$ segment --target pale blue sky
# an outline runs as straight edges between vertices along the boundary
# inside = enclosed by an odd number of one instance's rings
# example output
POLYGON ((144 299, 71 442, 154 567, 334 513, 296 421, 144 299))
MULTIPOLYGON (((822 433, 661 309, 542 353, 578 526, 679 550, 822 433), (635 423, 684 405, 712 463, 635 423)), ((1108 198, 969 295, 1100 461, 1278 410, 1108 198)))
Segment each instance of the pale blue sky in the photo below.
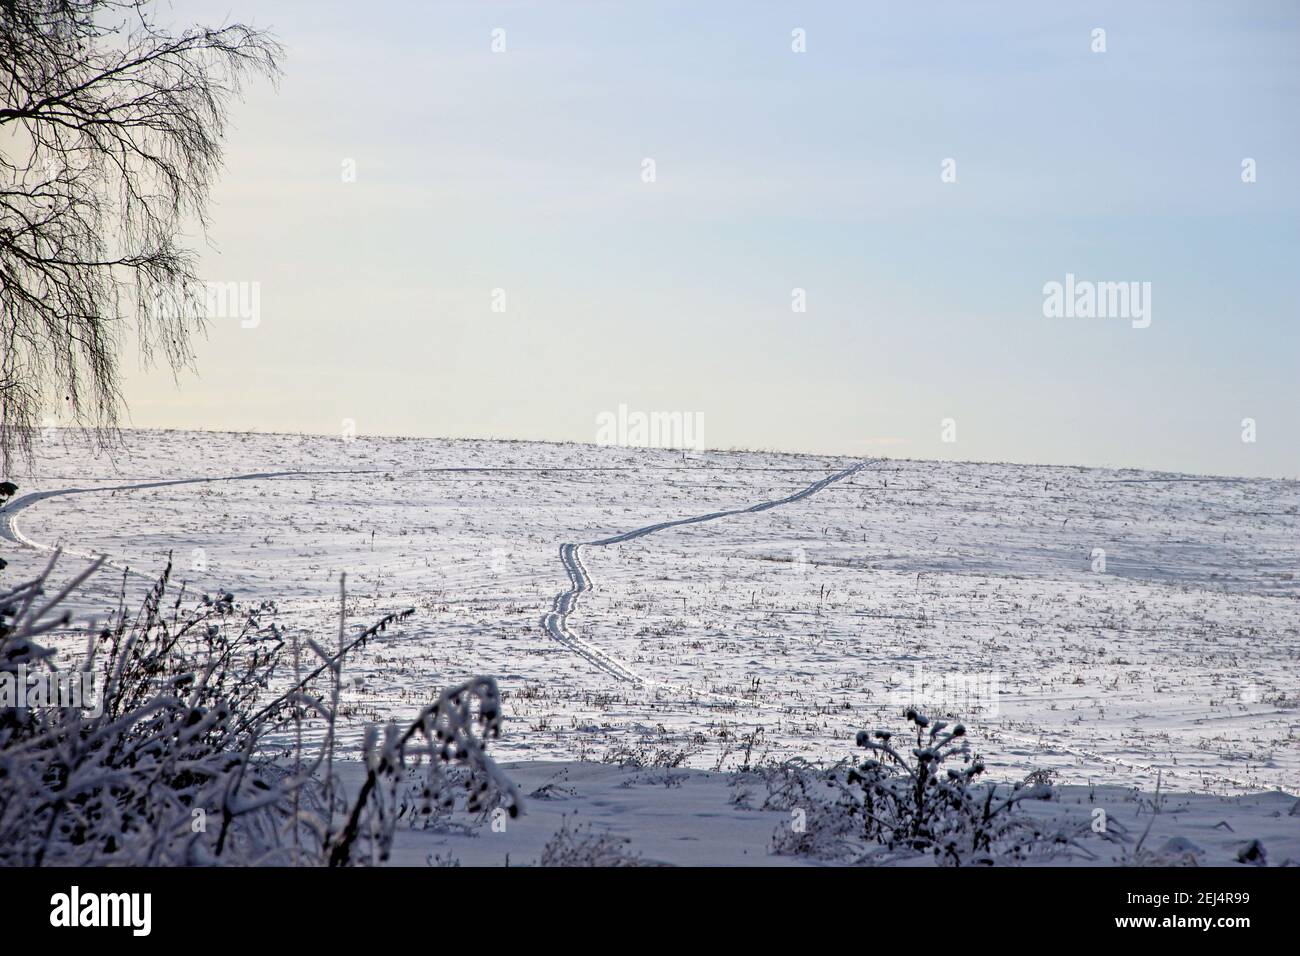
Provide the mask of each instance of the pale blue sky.
POLYGON ((177 4, 180 14, 272 26, 289 49, 280 91, 255 86, 236 111, 202 270, 209 280, 260 282, 260 325, 217 318, 198 348, 198 376, 130 373, 127 393, 134 425, 332 432, 350 417, 361 433, 595 440, 597 414, 618 408, 701 412, 706 445, 898 456, 1133 466, 1232 474, 1300 476, 1300 255, 1300 6, 1293 3, 385 3, 229 1, 177 4), (1152 282, 1152 322, 1044 318, 1042 286, 1070 272, 1084 279, 1152 282), (957 443, 940 443, 940 419, 957 420, 957 443), (807 289, 808 312, 791 312, 791 288, 807 289), (1258 182, 1241 183, 1242 158, 1257 160, 1258 182), (793 28, 807 30, 807 53, 790 52, 793 28), (957 183, 939 181, 944 158, 956 158, 957 183), (1257 420, 1258 441, 1241 442, 1242 418, 1257 420), (1106 29, 1107 52, 1090 52, 1093 28, 1106 29), (507 290, 507 312, 490 311, 492 289, 507 290), (505 29, 507 53, 491 53, 492 29, 505 29), (641 182, 642 158, 656 160, 657 182, 641 182), (356 159, 357 182, 342 183, 343 159, 356 159))

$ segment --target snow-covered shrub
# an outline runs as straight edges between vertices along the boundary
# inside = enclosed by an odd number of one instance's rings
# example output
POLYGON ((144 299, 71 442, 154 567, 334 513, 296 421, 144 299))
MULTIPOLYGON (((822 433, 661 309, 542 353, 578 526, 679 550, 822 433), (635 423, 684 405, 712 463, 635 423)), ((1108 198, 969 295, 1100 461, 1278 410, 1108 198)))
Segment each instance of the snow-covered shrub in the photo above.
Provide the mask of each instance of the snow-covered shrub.
POLYGON ((645 865, 642 857, 628 849, 629 840, 604 832, 595 832, 586 824, 570 827, 566 816, 562 821, 561 827, 552 837, 543 849, 538 865, 545 867, 633 867, 645 865))
POLYGON ((499 736, 502 720, 499 689, 493 679, 480 677, 443 691, 438 701, 422 710, 419 716, 403 730, 391 723, 385 728, 381 739, 377 728, 368 728, 364 749, 367 775, 337 840, 331 842, 328 859, 331 865, 344 865, 355 860, 356 845, 359 840, 372 862, 382 862, 390 851, 403 785, 408 779, 407 769, 423 767, 419 812, 423 814, 446 813, 457 806, 457 790, 464 791, 464 807, 469 813, 486 814, 498 809, 515 818, 523 804, 513 784, 486 754, 486 740, 499 736), (448 772, 451 767, 463 772, 448 772))
MULTIPOLYGON (((516 814, 521 804, 513 787, 486 754, 486 741, 501 731, 500 697, 494 680, 480 677, 446 691, 408 726, 369 731, 365 746, 366 777, 356 797, 348 801, 335 774, 335 730, 344 657, 411 611, 388 616, 347 640, 342 619, 334 652, 307 641, 321 662, 304 673, 297 644, 290 650, 269 603, 243 609, 229 594, 186 604, 183 590, 169 601, 170 564, 136 613, 123 612, 103 630, 89 635, 87 654, 74 672, 97 676, 93 706, 62 706, 47 700, 19 708, 0 701, 0 865, 345 864, 383 861, 392 842, 396 788, 417 767, 423 772, 425 799, 445 807, 456 804, 448 769, 459 768, 464 807, 474 810, 499 805, 516 814), (327 733, 309 755, 301 744, 301 721, 323 716, 327 733), (292 753, 266 745, 268 734, 298 732, 292 753), (289 690, 271 696, 272 679, 289 674, 289 690)), ((56 653, 38 641, 71 625, 63 603, 103 562, 96 562, 50 598, 45 593, 57 556, 42 575, 0 594, 0 682, 10 687, 60 674, 56 653)))
POLYGON ((915 732, 915 745, 909 748, 910 736, 897 745, 891 731, 859 732, 856 742, 873 755, 848 774, 847 783, 860 787, 860 805, 866 837, 890 849, 932 853, 948 862, 996 862, 997 858, 1019 860, 1043 846, 1044 836, 1035 825, 1018 819, 1013 811, 1021 800, 1051 798, 1049 783, 1015 784, 1006 794, 993 784, 976 789, 974 782, 986 770, 983 762, 971 754, 964 725, 931 720, 912 707, 905 713, 915 732))
POLYGON ((844 860, 860 854, 862 846, 862 829, 853 792, 844 785, 844 763, 827 770, 815 768, 801 758, 794 758, 783 763, 736 775, 737 783, 742 785, 733 798, 733 803, 749 807, 750 792, 745 783, 755 778, 761 782, 766 792, 760 809, 781 811, 790 814, 790 822, 778 828, 773 836, 772 851, 779 855, 806 856, 824 860, 844 860))
POLYGON ((982 761, 971 753, 964 725, 931 720, 913 708, 905 712, 911 727, 902 741, 889 731, 859 732, 856 742, 871 755, 856 767, 839 766, 823 771, 791 765, 764 774, 768 795, 763 808, 790 811, 796 819, 778 828, 773 838, 773 852, 860 863, 885 863, 922 854, 942 863, 959 865, 1019 862, 1076 849, 1077 829, 1052 829, 1015 810, 1026 799, 1049 799, 1053 792, 1046 782, 1018 783, 1006 788, 976 780, 986 770, 982 761))

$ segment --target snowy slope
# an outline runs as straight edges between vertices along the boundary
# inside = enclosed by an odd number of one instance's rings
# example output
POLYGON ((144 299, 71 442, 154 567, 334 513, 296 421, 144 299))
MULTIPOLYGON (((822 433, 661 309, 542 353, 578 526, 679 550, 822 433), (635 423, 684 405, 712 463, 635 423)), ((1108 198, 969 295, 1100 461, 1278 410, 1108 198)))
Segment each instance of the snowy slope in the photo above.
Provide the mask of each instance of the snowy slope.
MULTIPOLYGON (((338 571, 349 572, 349 620, 358 628, 382 612, 416 606, 410 627, 385 635, 350 665, 346 699, 356 733, 364 721, 411 715, 442 686, 473 672, 500 678, 509 720, 500 748, 509 759, 543 760, 664 755, 701 769, 736 767, 746 747, 753 759, 833 761, 850 755, 856 730, 894 722, 908 701, 964 718, 994 777, 1011 780, 1048 767, 1064 782, 1153 788, 1158 772, 1168 790, 1225 795, 1300 787, 1297 535, 1300 483, 1058 467, 845 459, 750 452, 702 453, 555 444, 133 431, 124 452, 109 461, 67 434, 42 447, 35 475, 18 479, 23 494, 0 517, 11 579, 45 561, 41 551, 59 543, 152 574, 173 551, 180 574, 199 590, 231 590, 242 600, 277 600, 283 623, 314 635, 335 626, 338 571)), ((106 570, 82 607, 89 616, 116 605, 122 575, 106 570)), ((133 572, 126 585, 137 592, 147 579, 133 572)))

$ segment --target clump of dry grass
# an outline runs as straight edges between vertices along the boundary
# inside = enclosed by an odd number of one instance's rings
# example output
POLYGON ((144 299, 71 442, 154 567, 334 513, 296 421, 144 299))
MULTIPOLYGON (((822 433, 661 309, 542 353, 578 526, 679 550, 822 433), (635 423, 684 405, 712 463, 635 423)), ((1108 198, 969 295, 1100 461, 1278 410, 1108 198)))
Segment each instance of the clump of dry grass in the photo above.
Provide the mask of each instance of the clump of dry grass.
POLYGON ((604 832, 593 831, 589 825, 584 824, 571 827, 566 816, 560 827, 544 847, 538 865, 544 867, 633 867, 646 865, 640 856, 628 848, 629 840, 604 832))

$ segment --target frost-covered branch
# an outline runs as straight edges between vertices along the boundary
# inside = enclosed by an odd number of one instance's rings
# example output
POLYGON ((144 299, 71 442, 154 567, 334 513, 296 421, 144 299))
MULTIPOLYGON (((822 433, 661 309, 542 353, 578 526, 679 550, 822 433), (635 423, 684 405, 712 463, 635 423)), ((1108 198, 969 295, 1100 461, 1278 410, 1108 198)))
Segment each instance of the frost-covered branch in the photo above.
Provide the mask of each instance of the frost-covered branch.
POLYGON ((407 726, 366 732, 366 778, 354 800, 345 800, 333 769, 344 656, 409 612, 387 617, 347 641, 341 616, 339 650, 306 676, 295 666, 291 689, 264 704, 267 688, 278 679, 287 645, 269 602, 244 609, 228 594, 187 603, 183 591, 169 598, 170 564, 133 615, 123 611, 108 626, 88 634, 87 653, 75 670, 64 675, 57 666, 58 655, 35 639, 71 625, 64 603, 103 562, 94 563, 51 597, 45 594, 58 554, 37 578, 0 593, 0 689, 75 674, 93 700, 34 700, 29 707, 0 698, 0 865, 95 865, 346 864, 386 860, 398 816, 396 793, 414 767, 423 768, 425 801, 442 809, 457 805, 457 789, 465 786, 464 808, 479 813, 500 808, 514 816, 523 805, 515 788, 487 754, 488 740, 499 735, 502 723, 500 695, 494 680, 480 677, 449 689, 407 726), (311 758, 303 759, 300 742, 289 765, 266 738, 299 727, 305 712, 324 716, 327 732, 311 758))

